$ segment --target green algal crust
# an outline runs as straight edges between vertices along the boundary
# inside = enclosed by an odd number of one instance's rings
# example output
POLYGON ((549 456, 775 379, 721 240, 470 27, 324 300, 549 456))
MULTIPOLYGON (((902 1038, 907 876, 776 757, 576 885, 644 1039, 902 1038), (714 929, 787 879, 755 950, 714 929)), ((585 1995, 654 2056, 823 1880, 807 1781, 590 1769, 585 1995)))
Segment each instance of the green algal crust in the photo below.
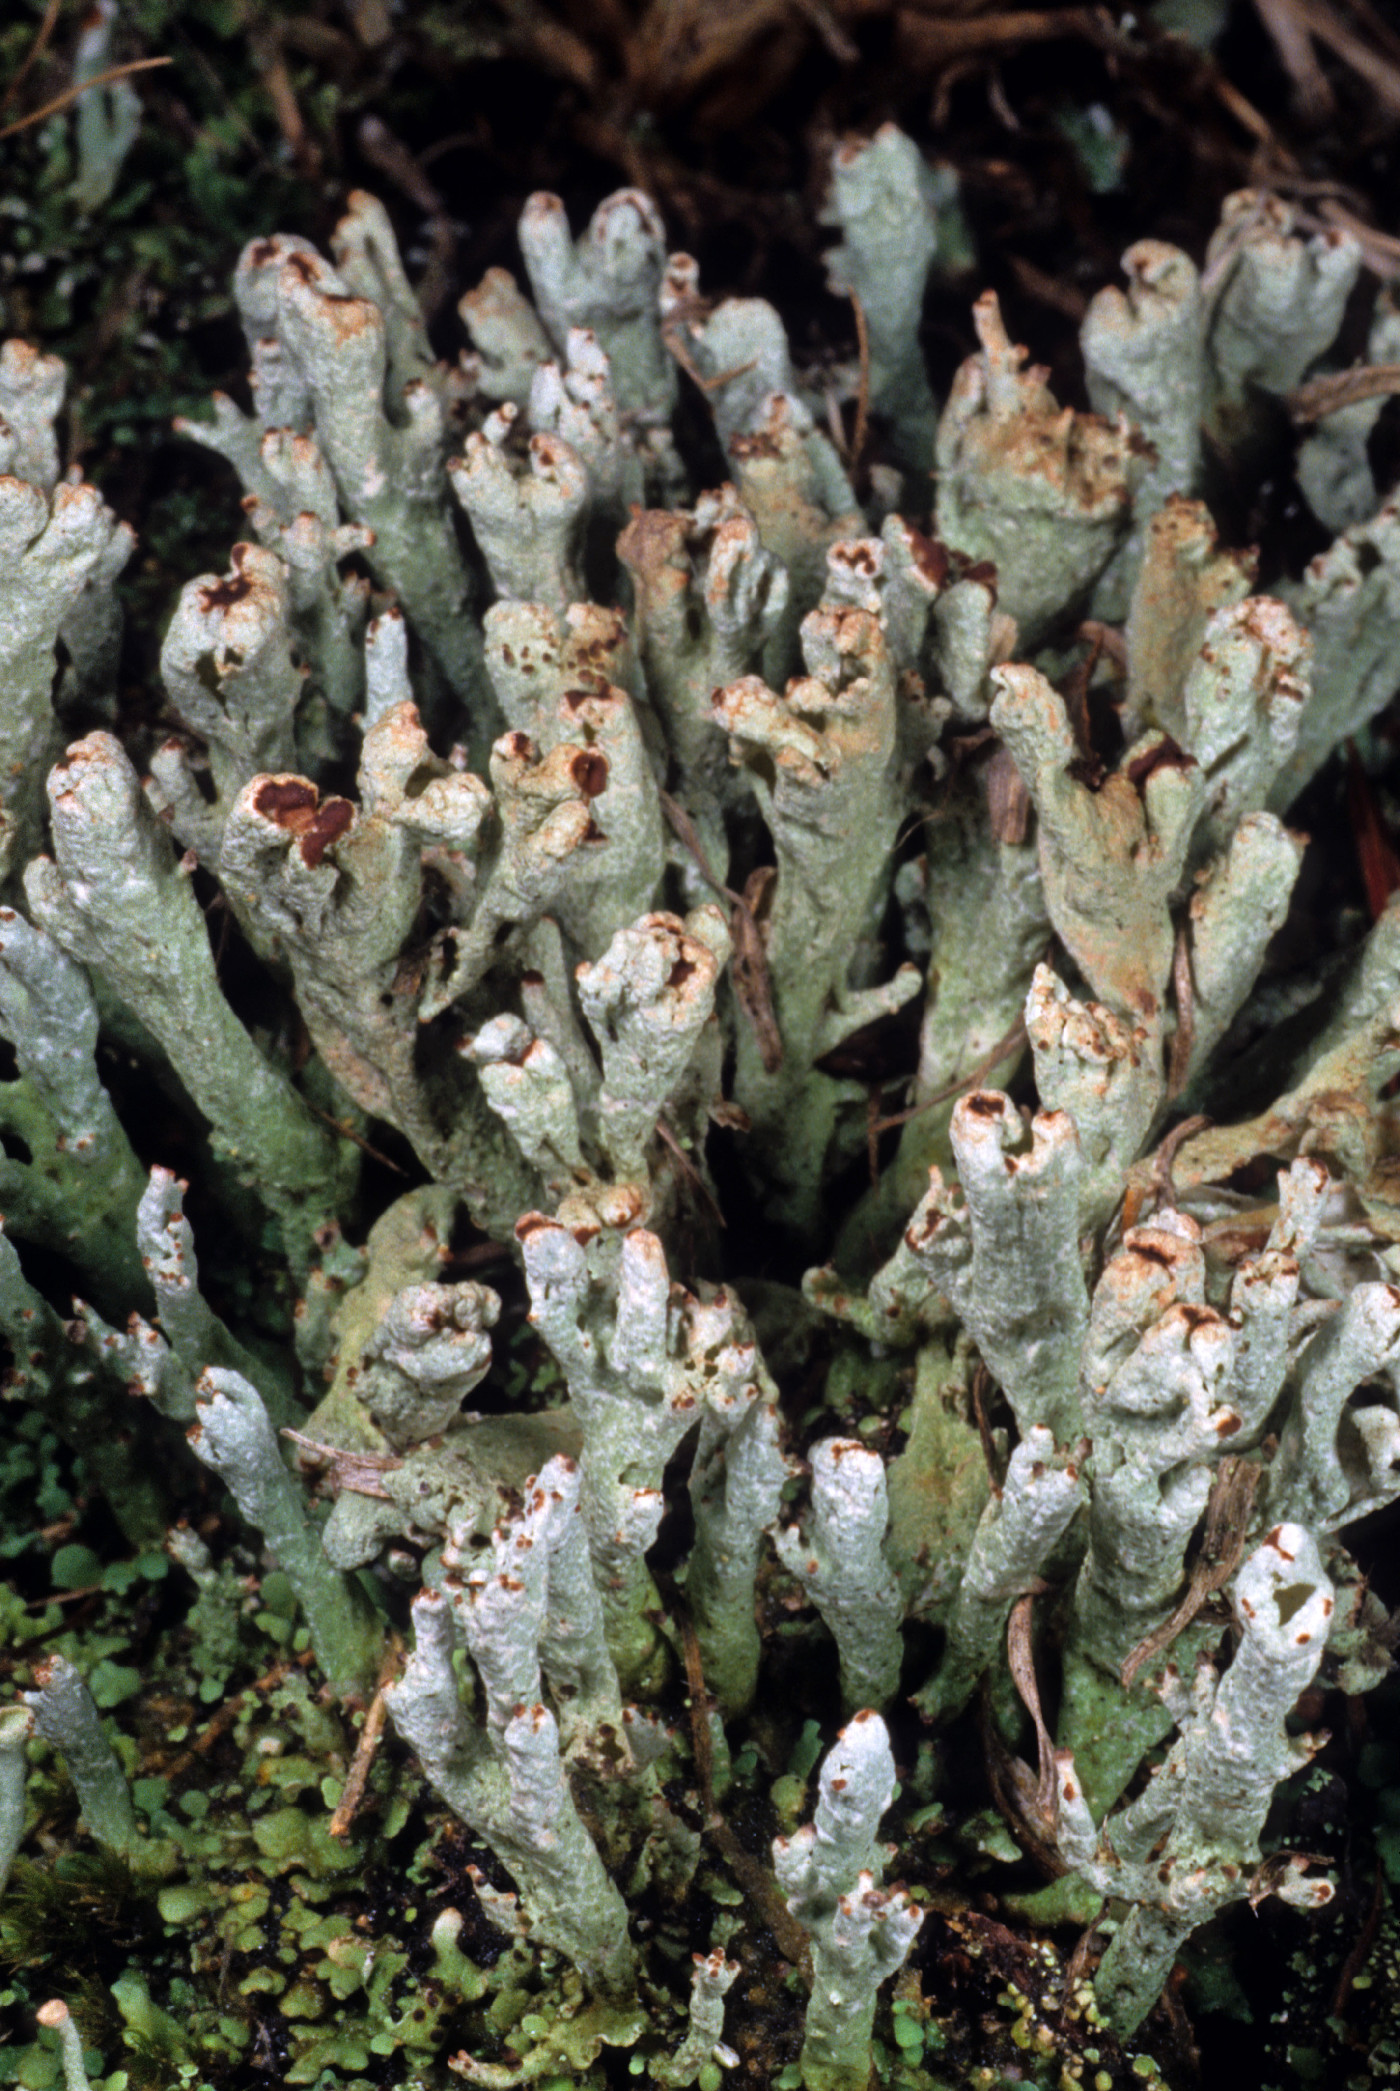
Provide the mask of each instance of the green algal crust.
POLYGON ((243 1638, 243 1610, 247 1594, 230 1566, 217 1567, 207 1546, 188 1525, 173 1526, 166 1536, 166 1552, 189 1575, 196 1588, 195 1603, 186 1617, 200 1675, 200 1697, 205 1703, 221 1698, 230 1675, 238 1662, 243 1638))
POLYGON ((879 1823, 895 1795, 895 1772, 885 1723, 868 1709, 849 1722, 822 1763, 814 1822, 773 1844, 774 1869, 791 1913, 811 1936, 812 1986, 806 2017, 800 2069, 807 2091, 862 2091, 870 2069, 870 2037, 878 1988, 905 1960, 924 1919, 902 1892, 881 1887, 889 1847, 878 1842, 879 1823))

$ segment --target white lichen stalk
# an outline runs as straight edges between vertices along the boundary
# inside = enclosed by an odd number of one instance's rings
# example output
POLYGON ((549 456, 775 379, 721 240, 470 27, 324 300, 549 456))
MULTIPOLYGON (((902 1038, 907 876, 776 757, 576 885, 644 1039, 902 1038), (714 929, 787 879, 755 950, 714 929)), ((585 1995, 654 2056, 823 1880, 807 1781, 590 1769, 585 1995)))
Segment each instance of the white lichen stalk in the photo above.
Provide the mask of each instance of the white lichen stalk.
POLYGON ((814 1821, 773 1845, 774 1869, 791 1913, 811 1937, 812 1980, 800 2067, 807 2091, 863 2091, 870 2069, 870 2038, 879 1987, 906 1959, 924 1918, 902 1891, 882 1889, 885 1862, 892 1849, 878 1843, 879 1824, 895 1795, 895 1770, 885 1724, 875 1712, 865 1710, 849 1721, 822 1764, 814 1821))
MULTIPOLYGON (((1140 241, 1089 306, 1081 339, 1092 414, 1061 408, 987 293, 972 310, 977 346, 939 402, 918 340, 922 291, 951 223, 947 179, 891 125, 832 159, 830 284, 856 304, 863 359, 809 368, 765 299, 707 296, 646 195, 618 191, 577 238, 557 197, 532 196, 519 226, 524 284, 496 269, 457 308, 474 352, 438 359, 383 205, 355 192, 325 254, 294 234, 250 242, 233 285, 249 353, 251 414, 223 397, 190 433, 237 469, 251 541, 182 591, 160 653, 170 732, 121 746, 115 580, 133 540, 76 473, 60 478, 61 367, 23 343, 0 346, 0 1025, 15 1059, 0 1086, 0 1322, 13 1362, 5 1391, 63 1439, 137 1551, 168 1542, 235 1646, 248 1557, 289 1580, 328 1696, 391 1721, 434 1788, 515 1884, 477 1887, 545 2033, 453 2067, 490 2086, 593 2071, 603 2046, 637 2047, 660 2083, 708 2085, 742 2050, 729 1930, 694 1964, 685 2037, 643 1892, 680 1919, 708 1838, 812 1984, 801 2067, 809 2091, 867 2091, 880 1986, 914 1948, 921 1913, 883 1881, 895 1765, 880 1711, 898 1700, 910 1617, 944 1635, 916 1709, 947 1728, 979 1693, 1015 1751, 1011 1694, 1046 1669, 1039 1770, 1010 1768, 1028 1834, 1115 1908, 1096 1990, 1119 2036, 1131 2041, 1194 1929, 1243 1894, 1327 1895, 1259 1841, 1275 1791, 1309 1755, 1286 1722, 1310 1681, 1360 1690, 1384 1673, 1385 1632, 1342 1535, 1400 1496, 1400 1237, 1386 1087, 1400 1071, 1400 902, 1306 978, 1282 938, 1307 845, 1291 809, 1341 742, 1357 741, 1400 688, 1400 507, 1373 480, 1374 401, 1329 414, 1299 448, 1298 487, 1335 541, 1274 596, 1257 592, 1255 554, 1223 544, 1204 495, 1217 468, 1242 490, 1276 443, 1283 403, 1334 351, 1363 249, 1267 194, 1230 197, 1202 270, 1166 243, 1140 241), (842 1701, 852 1717, 823 1762, 814 1820, 774 1847, 775 1885, 726 1825, 734 1723, 751 1714, 765 1756, 788 1722, 770 1695, 796 1645, 831 1667, 789 1711, 842 1701), (190 1530, 183 1430, 246 1527, 227 1561, 190 1530), (403 1664, 362 1573, 390 1593, 421 1580, 403 1664), (690 481, 694 414, 710 416, 725 483, 690 481), (685 1667, 690 1735, 665 1727, 685 1667), (278 1429, 332 1508, 313 1510, 278 1429), (1216 1669, 1222 1598, 1240 1643, 1216 1669)), ((0 1874, 22 1840, 30 1731, 65 1757, 89 1831, 140 1871, 182 1863, 142 1837, 116 1751, 76 1667, 59 1654, 0 1721, 0 1874)), ((77 205, 91 208, 122 160, 128 98, 87 87, 75 113, 77 205)), ((1381 299, 1367 355, 1393 360, 1400 320, 1381 299)), ((83 32, 78 81, 106 46, 107 0, 83 32)), ((438 1962, 463 1961, 456 1912, 433 1928, 438 1962)), ((46 2005, 75 2087, 74 2030, 46 2005)))

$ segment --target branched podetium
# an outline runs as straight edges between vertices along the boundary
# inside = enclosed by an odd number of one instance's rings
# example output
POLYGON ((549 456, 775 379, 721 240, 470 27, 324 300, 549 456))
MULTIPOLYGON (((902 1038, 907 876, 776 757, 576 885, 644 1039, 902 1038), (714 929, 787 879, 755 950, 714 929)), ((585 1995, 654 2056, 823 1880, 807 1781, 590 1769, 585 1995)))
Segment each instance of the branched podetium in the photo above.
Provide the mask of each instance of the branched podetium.
MULTIPOLYGON (((1044 2084, 1152 2076, 1153 2010, 1199 1927, 1265 1895, 1317 1911, 1333 1892, 1314 1860, 1260 1843, 1273 1797, 1319 1746, 1293 1715, 1385 1675, 1385 1621, 1340 1535, 1400 1494, 1400 1271, 1387 1088, 1400 1065, 1400 905, 1383 900, 1364 939, 1339 919, 1321 995, 1276 942, 1309 840, 1290 823, 1300 791, 1400 688, 1400 511, 1374 484, 1357 407, 1309 386, 1297 481, 1335 543, 1260 594, 1252 552, 1220 543, 1208 499, 1217 466, 1244 484, 1338 332, 1363 253, 1266 194, 1231 198, 1205 264, 1145 241, 1089 306, 1082 336, 1090 414, 1061 409, 986 293, 972 309, 977 349, 935 402, 916 335, 945 189, 893 126, 834 157, 830 280, 858 312, 861 365, 814 388, 763 299, 708 299, 645 195, 619 191, 575 240, 557 198, 532 197, 519 228, 528 293, 498 270, 460 302, 470 352, 435 358, 384 207, 356 192, 325 256, 294 233, 254 240, 236 269, 253 400, 182 427, 239 473, 250 539, 182 590, 160 652, 167 738, 116 737, 117 578, 132 541, 93 487, 57 474, 62 367, 24 342, 0 350, 0 1021, 16 1070, 0 1088, 0 1321, 15 1355, 8 1394, 38 1407, 134 1550, 163 1544, 198 1593, 185 1626, 152 1604, 138 1650, 70 1599, 15 1658, 23 1699, 0 1713, 0 1852, 26 1845, 0 1916, 9 1965, 128 2075, 325 2085, 656 2081, 865 2091, 873 2057, 901 2085, 971 2080, 993 2051, 1044 2084), (1086 1928, 1057 2003, 1053 1954, 981 1912, 997 1882, 1022 1920, 1086 1928), (699 484, 685 446, 700 401, 730 476, 699 484), (1036 1890, 997 1870, 1022 1853, 1055 1878, 1036 1890), (128 1739, 126 1691, 146 1718, 146 1762, 128 1739)), ((1371 360, 1395 359, 1389 306, 1377 306, 1371 360)))

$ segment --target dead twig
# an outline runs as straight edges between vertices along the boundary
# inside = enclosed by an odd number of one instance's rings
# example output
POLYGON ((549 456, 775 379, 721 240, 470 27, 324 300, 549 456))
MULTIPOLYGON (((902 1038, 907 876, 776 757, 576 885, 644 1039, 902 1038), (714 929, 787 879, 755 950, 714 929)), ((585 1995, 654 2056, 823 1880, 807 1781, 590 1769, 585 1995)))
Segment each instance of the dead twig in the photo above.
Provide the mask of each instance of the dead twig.
POLYGON ((449 1251, 445 1259, 445 1265, 450 1267, 454 1274, 510 1259, 511 1251, 507 1245, 492 1241, 482 1241, 458 1251, 449 1251))
POLYGON ((311 1467, 325 1470, 326 1483, 336 1493, 349 1491, 381 1500, 390 1500, 379 1478, 385 1473, 395 1471, 404 1464, 400 1457, 350 1450, 321 1443, 290 1427, 284 1427, 279 1434, 297 1446, 299 1455, 307 1455, 311 1467))
POLYGON ((1170 1047, 1165 1097, 1169 1104, 1180 1095, 1187 1080, 1196 1035, 1194 989, 1191 971, 1189 938, 1184 927, 1178 930, 1172 968, 1177 1020, 1170 1047))
POLYGON ((1009 751, 1003 744, 997 744, 984 773, 989 817, 994 838, 1000 843, 1019 845, 1025 841, 1029 830, 1031 807, 1030 796, 1021 773, 1009 751))
POLYGON ((683 1173, 695 1188, 719 1227, 724 1228, 726 1224, 723 1214, 714 1196, 697 1167, 684 1150, 674 1132, 663 1117, 657 1117, 656 1131, 677 1162, 683 1173))
POLYGON ((719 1810, 713 1784, 714 1757, 708 1717, 708 1700, 698 1639, 688 1614, 678 1608, 674 1615, 679 1629, 688 1688, 690 1725, 695 1772, 707 1828, 735 1879, 752 1900, 782 1954, 811 1986, 810 1952, 806 1932, 790 1914, 773 1875, 755 1857, 740 1846, 734 1832, 719 1810))
POLYGON ((250 36, 250 50, 263 87, 271 103, 284 144, 301 174, 313 180, 321 171, 321 153, 309 134, 301 112, 278 29, 263 25, 250 36))
POLYGON ((1254 7, 1282 65, 1293 83, 1297 108, 1306 121, 1320 124, 1335 112, 1335 97, 1314 50, 1310 24, 1303 9, 1293 0, 1254 0, 1254 7))
POLYGON ((999 1502, 1003 1493, 1003 1481, 999 1473, 995 1447, 986 1411, 985 1396, 991 1385, 991 1377, 984 1363, 979 1361, 972 1373, 969 1391, 983 1454, 993 1495, 999 1502))
POLYGON ((1039 1758, 1039 1782, 1036 1799, 1041 1821, 1037 1826, 1047 1825, 1053 1839, 1057 1790, 1054 1743, 1043 1715, 1034 1664, 1033 1627, 1034 1592, 1017 1599, 1012 1608, 1008 1625, 1008 1663, 1013 1681, 1035 1728, 1039 1758))
POLYGON ((685 298, 675 306, 660 330, 663 345, 676 363, 706 397, 708 407, 709 395, 755 367, 758 358, 753 358, 708 377, 701 372, 691 356, 683 336, 683 328, 689 323, 707 317, 713 302, 699 296, 685 298))
POLYGON ((1400 31, 1392 22, 1385 19, 1371 0, 1346 0, 1348 12, 1363 24, 1376 44, 1388 53, 1400 68, 1400 31))
POLYGON ((1269 155, 1271 162, 1291 170, 1297 167, 1297 160, 1284 146, 1265 117, 1216 65, 1212 64, 1205 69, 1205 77, 1216 98, 1240 126, 1256 139, 1269 155))
POLYGON ((1295 425, 1306 426, 1357 402, 1400 393, 1400 363, 1362 366, 1310 380, 1285 396, 1285 403, 1295 425))
POLYGON ((866 1102, 866 1144, 869 1181, 872 1191, 879 1185, 879 1136, 877 1128, 883 1103, 883 1086, 877 1083, 868 1094, 866 1102))
POLYGON ((1391 896, 1400 886, 1400 862, 1353 740, 1349 738, 1345 745, 1347 769, 1347 805, 1370 916, 1374 923, 1384 912, 1391 896))
POLYGON ((859 48, 841 27, 822 0, 789 0, 790 6, 810 23, 829 54, 839 63, 847 65, 856 63, 860 57, 859 48))
POLYGON ((1187 1979, 1186 1969, 1178 1964, 1173 1970, 1161 1994, 1158 2007, 1170 2030, 1173 2042, 1184 2067, 1191 2077, 1198 2079, 1200 2075, 1200 2053, 1193 2026, 1178 1993, 1187 1979))
POLYGON ((343 1137, 396 1174, 406 1176, 407 1170, 376 1148, 349 1124, 337 1118, 322 1108, 311 1105, 312 1113, 343 1137))
POLYGON ((378 1750, 387 1715, 386 1689, 397 1674, 402 1647, 396 1634, 381 1669, 375 1693, 365 1716, 355 1752, 340 1800, 328 1824, 330 1835, 339 1839, 347 1836, 363 1799, 368 1777, 378 1750))
POLYGON ((1361 77, 1389 117, 1400 115, 1400 69, 1362 37, 1356 34, 1325 0, 1295 0, 1308 34, 1361 77))
POLYGON ((1377 1937, 1386 1906, 1385 1874, 1381 1865, 1377 1860, 1371 1901, 1357 1937, 1346 1957, 1338 1977, 1330 2008, 1330 2015, 1338 2019, 1343 2015, 1357 1978, 1361 1973, 1377 1937))
POLYGON ((446 303, 453 287, 457 233, 443 196, 427 176, 421 160, 375 115, 363 117, 356 134, 361 151, 422 213, 427 222, 429 255, 417 288, 418 303, 425 322, 431 322, 446 303))
POLYGON ((755 368, 758 359, 754 357, 707 377, 700 374, 692 363, 686 363, 684 367, 697 385, 706 393, 714 392, 755 368))
POLYGON ((1300 213, 1297 221, 1300 229, 1315 231, 1344 230, 1351 233, 1361 245, 1366 266, 1383 281, 1392 282, 1400 278, 1400 238, 1380 231, 1366 222, 1337 199, 1324 199, 1319 203, 1316 217, 1309 213, 1300 213))
POLYGON ((1186 1119, 1165 1136, 1151 1158, 1152 1179, 1158 1193, 1158 1204, 1175 1208, 1177 1201, 1173 1172, 1175 1158, 1181 1147, 1197 1133, 1213 1123, 1206 1114, 1197 1114, 1186 1119))
POLYGON ((1044 271, 1021 255, 1011 254, 1007 258, 1016 282, 1028 296, 1058 312, 1077 326, 1083 322, 1088 306, 1087 296, 1078 287, 1044 271))
POLYGON ((1041 1800, 1043 1777, 1005 1746, 992 1715, 989 1682, 984 1677, 979 1702, 979 1731, 992 1799, 1006 1827, 1027 1857, 1050 1879, 1061 1878, 1070 1870, 1058 1847, 1054 1810, 1046 1811, 1041 1800))
POLYGON ((713 871, 689 814, 665 791, 659 793, 662 810, 674 834, 694 860, 706 884, 731 907, 730 932, 734 946, 733 981, 737 999, 756 1036, 765 1070, 772 1074, 782 1063, 784 1049, 774 1010, 765 943, 754 910, 750 893, 739 894, 726 886, 713 871))
POLYGON ((1109 1907, 1109 1898, 1104 1898, 1096 1915, 1082 1933, 1065 1965, 1064 1994, 1068 1997, 1073 1996, 1075 1990, 1088 1971, 1093 1951, 1094 1942, 1099 1933, 1101 1922, 1109 1907))
POLYGON ((908 1123, 926 1111, 965 1091, 977 1088, 989 1073, 1006 1057, 1026 1041, 1024 1019, 1018 1018, 976 1066, 966 1075, 945 1086, 917 1104, 877 1122, 875 1130, 881 1133, 908 1123))
POLYGON ((1106 660, 1121 678, 1127 675, 1128 668, 1128 652, 1125 632, 1121 626, 1109 625, 1097 620, 1086 619, 1077 628, 1076 637, 1094 646, 1098 657, 1106 660))
POLYGON ((205 1755, 234 1722, 249 1698, 273 1689, 294 1669, 309 1668, 314 1658, 309 1649, 296 1656, 281 1658, 262 1676, 223 1703, 190 1747, 173 1760, 165 1763, 156 1760, 155 1771, 175 1782, 188 1771, 200 1757, 205 1755))
POLYGON ((9 107, 22 84, 48 45, 62 8, 62 0, 49 0, 33 42, 0 98, 0 112, 9 107))
POLYGON ((28 1612, 43 1611, 51 1605, 61 1606, 79 1601, 100 1593, 105 1586, 100 1583, 51 1593, 25 1603, 23 1609, 28 1612))
POLYGON ((1172 1171, 1175 1156, 1186 1142, 1212 1123, 1208 1116, 1199 1113, 1184 1120, 1167 1134, 1152 1155, 1134 1165, 1130 1173, 1121 1208, 1120 1235, 1139 1224, 1150 1199, 1154 1209, 1164 1206, 1174 1208, 1177 1201, 1172 1171))
POLYGON ((1125 1690, 1131 1689, 1140 1668, 1163 1652, 1189 1626, 1209 1598, 1225 1586, 1235 1572, 1243 1556, 1251 1512, 1262 1473, 1260 1465, 1240 1457, 1228 1457, 1220 1463, 1207 1505, 1205 1531, 1185 1595, 1167 1621, 1150 1633, 1131 1652, 1123 1664, 1119 1678, 1125 1690))
POLYGON ((1015 50, 1028 43, 1069 38, 1084 38, 1102 47, 1119 48, 1123 41, 1109 12, 1093 7, 1020 10, 953 19, 945 10, 947 0, 905 0, 897 12, 901 44, 906 54, 923 62, 940 65, 969 57, 1015 50))
POLYGON ((868 328, 862 300, 853 289, 848 293, 855 317, 859 357, 859 387, 856 406, 856 418, 849 458, 850 469, 853 475, 858 473, 868 437, 868 426, 870 383, 870 352, 868 328))
POLYGON ((168 55, 129 62, 109 68, 92 77, 70 87, 37 110, 0 128, 0 141, 59 112, 82 95, 138 73, 169 66, 174 62, 168 55))

